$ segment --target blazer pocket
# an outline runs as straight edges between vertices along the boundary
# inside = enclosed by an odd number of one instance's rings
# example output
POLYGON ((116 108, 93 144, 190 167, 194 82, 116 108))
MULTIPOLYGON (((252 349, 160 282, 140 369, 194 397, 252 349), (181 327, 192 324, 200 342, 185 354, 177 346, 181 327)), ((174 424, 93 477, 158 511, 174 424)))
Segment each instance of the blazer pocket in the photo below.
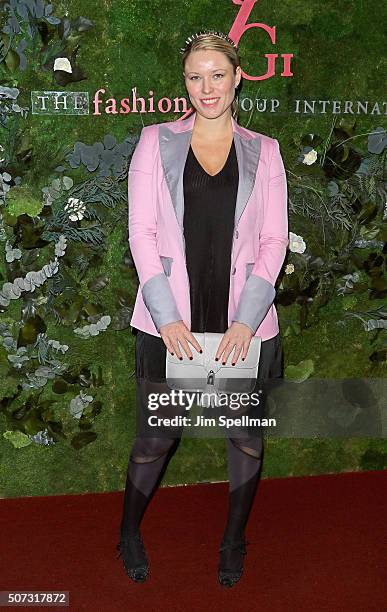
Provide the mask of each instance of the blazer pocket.
POLYGON ((172 257, 164 256, 160 255, 160 259, 162 263, 164 270, 166 276, 169 277, 171 273, 171 270, 173 259, 172 257))
POLYGON ((246 282, 250 275, 254 266, 254 262, 248 262, 250 263, 246 263, 246 282))

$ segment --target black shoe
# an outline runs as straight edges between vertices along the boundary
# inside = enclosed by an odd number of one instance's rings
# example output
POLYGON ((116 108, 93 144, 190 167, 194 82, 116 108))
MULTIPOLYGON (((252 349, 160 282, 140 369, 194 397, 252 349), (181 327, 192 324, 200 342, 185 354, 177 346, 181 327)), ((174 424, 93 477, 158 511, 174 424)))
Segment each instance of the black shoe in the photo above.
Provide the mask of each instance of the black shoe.
POLYGON ((218 570, 218 578, 219 582, 222 586, 231 587, 240 580, 243 573, 243 567, 244 557, 246 554, 246 545, 250 544, 248 543, 243 536, 241 539, 233 541, 223 539, 219 551, 221 554, 218 570), (235 554, 240 558, 235 560, 235 554))
POLYGON ((136 582, 143 582, 148 578, 149 565, 141 535, 139 531, 128 536, 117 544, 116 548, 120 551, 117 560, 121 555, 126 572, 131 579, 136 582))

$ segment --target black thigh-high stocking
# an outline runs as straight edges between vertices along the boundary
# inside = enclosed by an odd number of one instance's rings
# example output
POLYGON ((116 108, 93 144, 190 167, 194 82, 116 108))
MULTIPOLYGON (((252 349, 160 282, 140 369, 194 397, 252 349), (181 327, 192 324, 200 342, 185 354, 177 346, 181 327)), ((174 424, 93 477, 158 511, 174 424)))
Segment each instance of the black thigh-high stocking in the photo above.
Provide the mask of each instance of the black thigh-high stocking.
MULTIPOLYGON (((138 432, 132 448, 128 465, 121 528, 121 540, 125 540, 128 536, 137 532, 142 518, 155 489, 164 466, 168 463, 169 452, 175 444, 178 445, 182 434, 182 428, 175 428, 173 437, 165 436, 149 436, 149 427, 147 423, 149 399, 155 394, 167 393, 169 389, 165 382, 155 382, 146 378, 136 377, 137 391, 136 396, 138 413, 138 432)), ((171 404, 158 406, 158 417, 173 417, 184 412, 184 406, 171 404)))
MULTIPOLYGON (((261 472, 263 455, 263 429, 256 429, 254 435, 227 438, 227 446, 229 481, 229 504, 227 522, 223 539, 229 542, 233 542, 243 538, 245 529, 255 496, 261 472)), ((259 405, 254 408, 254 403, 245 410, 250 416, 262 418, 265 414, 265 406, 269 387, 268 382, 282 376, 282 342, 278 333, 274 338, 262 342, 257 382, 253 393, 260 393, 259 405)), ((227 549, 223 551, 221 559, 221 566, 236 570, 240 565, 241 557, 240 551, 227 549)))
POLYGON ((124 498, 123 512, 121 524, 121 540, 125 540, 130 535, 138 531, 141 520, 144 514, 163 468, 165 464, 170 450, 176 440, 169 438, 142 438, 138 437, 134 443, 129 460, 124 498))
POLYGON ((241 538, 244 532, 256 491, 260 473, 262 450, 262 438, 258 435, 256 439, 251 438, 248 440, 234 439, 227 438, 228 469, 229 475, 229 505, 227 523, 225 531, 225 536, 229 539, 235 540, 241 538))
MULTIPOLYGON (((239 433, 244 432, 244 436, 227 438, 227 447, 229 482, 229 505, 227 523, 224 535, 228 539, 234 540, 242 538, 254 499, 261 472, 263 453, 263 429, 256 427, 247 434, 245 429, 239 429, 239 433)), ((259 368, 257 382, 253 392, 259 395, 259 402, 250 404, 244 411, 249 416, 262 418, 265 414, 265 407, 267 399, 267 380, 278 376, 280 372, 280 365, 281 347, 279 335, 262 343, 259 368)))
MULTIPOLYGON (((234 541, 239 540, 244 536, 244 532, 254 499, 259 479, 262 460, 263 441, 261 435, 247 440, 227 438, 227 446, 229 481, 229 502, 227 522, 222 541, 234 541)), ((223 564, 232 570, 240 565, 240 552, 236 550, 225 550, 223 554, 223 564)))

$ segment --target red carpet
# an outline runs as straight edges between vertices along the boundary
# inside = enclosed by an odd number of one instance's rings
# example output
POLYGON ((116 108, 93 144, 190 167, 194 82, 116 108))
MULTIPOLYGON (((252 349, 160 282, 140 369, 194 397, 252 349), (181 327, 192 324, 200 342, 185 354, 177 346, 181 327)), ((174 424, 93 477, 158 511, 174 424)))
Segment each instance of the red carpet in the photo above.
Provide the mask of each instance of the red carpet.
POLYGON ((226 517, 228 483, 211 484, 159 489, 153 499, 143 522, 142 530, 151 565, 151 577, 145 584, 134 584, 125 575, 121 559, 115 559, 123 493, 93 494, 74 496, 37 497, 1 500, 2 547, 1 590, 70 590, 70 609, 97 611, 134 610, 157 611, 204 610, 282 611, 381 611, 386 609, 386 522, 387 472, 370 471, 334 475, 261 480, 247 530, 248 545, 244 575, 239 584, 228 591, 217 584, 216 573, 218 548, 226 517))

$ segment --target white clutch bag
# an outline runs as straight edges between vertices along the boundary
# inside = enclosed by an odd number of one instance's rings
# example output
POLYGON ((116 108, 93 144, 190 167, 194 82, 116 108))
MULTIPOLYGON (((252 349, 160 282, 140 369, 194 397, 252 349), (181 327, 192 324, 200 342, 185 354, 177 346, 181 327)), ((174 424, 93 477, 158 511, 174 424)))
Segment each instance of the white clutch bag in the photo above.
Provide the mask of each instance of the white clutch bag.
POLYGON ((256 385, 261 347, 261 338, 257 336, 252 337, 246 358, 243 362, 240 355, 235 366, 231 365, 233 350, 228 359, 226 365, 222 365, 221 360, 215 362, 215 356, 219 345, 224 334, 212 332, 197 333, 191 332, 199 343, 203 350, 202 354, 198 353, 190 344, 193 360, 189 360, 185 353, 182 353, 183 358, 181 362, 177 356, 167 351, 166 360, 166 382, 170 389, 189 391, 201 391, 216 399, 210 402, 216 404, 218 393, 251 393, 256 385))

